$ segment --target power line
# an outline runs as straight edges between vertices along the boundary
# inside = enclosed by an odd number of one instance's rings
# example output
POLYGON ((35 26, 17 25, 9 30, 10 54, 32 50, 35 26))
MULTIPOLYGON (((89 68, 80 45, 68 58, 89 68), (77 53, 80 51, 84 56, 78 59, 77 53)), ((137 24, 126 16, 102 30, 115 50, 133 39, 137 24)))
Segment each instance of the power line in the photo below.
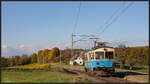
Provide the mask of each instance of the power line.
MULTIPOLYGON (((122 6, 119 7, 111 16, 105 23, 106 26, 105 26, 103 30, 100 34, 102 34, 106 29, 107 28, 114 22, 118 19, 120 15, 126 11, 133 3, 130 3, 127 7, 122 10, 120 14, 113 19, 113 18, 121 8, 122 6), (112 19, 112 21, 109 20, 112 19), (109 22, 110 22, 110 23, 109 24, 109 22)), ((72 39, 73 44, 72 42, 72 47, 73 45, 74 42, 83 41, 83 40, 86 41, 84 39, 87 37, 95 37, 91 35, 73 35, 72 33, 72 38, 75 36, 85 37, 76 41, 73 41, 72 39)), ((77 18, 75 23, 74 30, 75 32, 75 28, 77 27, 77 24, 79 17, 81 5, 81 1, 79 7, 79 9, 77 14, 77 18)), ((126 3, 121 4, 123 5, 126 3)), ((74 48, 72 48, 72 49, 73 49, 74 48)))
POLYGON ((77 35, 72 35, 74 36, 83 37, 78 40, 74 41, 75 42, 81 41, 85 41, 85 39, 96 38, 97 35, 83 35, 75 34, 77 35))
POLYGON ((76 19, 75 24, 73 30, 74 33, 77 26, 79 18, 81 7, 81 0, 79 6, 76 19))
POLYGON ((104 26, 108 24, 111 20, 111 18, 112 20, 114 16, 120 11, 122 6, 126 4, 125 3, 124 1, 120 7, 119 5, 119 8, 113 12, 113 14, 105 21, 104 25, 103 25, 99 27, 103 29, 104 26))
POLYGON ((104 24, 104 25, 101 26, 101 28, 105 27, 103 26, 107 24, 111 21, 111 18, 112 20, 114 16, 119 12, 121 8, 125 3, 123 2, 121 6, 118 6, 120 7, 116 10, 114 12, 107 20, 104 24))
POLYGON ((75 29, 77 26, 78 21, 80 12, 81 4, 81 0, 80 2, 77 14, 77 16, 73 30, 72 35, 72 41, 71 54, 71 58, 73 55, 73 48, 74 40, 74 36, 73 31, 75 34, 75 29))
MULTIPOLYGON (((84 41, 86 41, 82 39, 85 39, 87 37, 95 37, 97 35, 73 35, 76 36, 85 37, 80 39, 76 41, 73 42, 84 41)), ((112 19, 116 13, 120 10, 122 6, 120 6, 112 15, 105 23, 105 24, 109 24, 107 23, 111 20, 109 19, 112 19)), ((77 27, 77 23, 79 16, 81 4, 81 2, 79 6, 79 11, 78 12, 76 21, 74 29, 74 32, 76 27, 77 27)), ((123 4, 124 6, 124 1, 123 4)))
POLYGON ((99 35, 78 35, 80 34, 76 35, 78 34, 74 35, 74 36, 85 37, 95 37, 99 35))
POLYGON ((120 14, 115 17, 115 18, 111 21, 112 22, 105 26, 105 27, 101 33, 100 34, 101 36, 102 32, 103 34, 105 30, 114 22, 127 10, 133 3, 132 1, 127 7, 122 10, 120 14))

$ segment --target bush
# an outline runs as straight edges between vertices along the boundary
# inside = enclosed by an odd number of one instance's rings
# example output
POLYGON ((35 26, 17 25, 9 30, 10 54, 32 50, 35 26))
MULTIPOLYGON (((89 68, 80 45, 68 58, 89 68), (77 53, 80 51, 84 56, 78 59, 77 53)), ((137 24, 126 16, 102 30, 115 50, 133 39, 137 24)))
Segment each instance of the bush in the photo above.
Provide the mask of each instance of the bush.
POLYGON ((12 68, 21 69, 50 69, 51 68, 51 64, 31 64, 27 65, 19 66, 15 66, 12 68))

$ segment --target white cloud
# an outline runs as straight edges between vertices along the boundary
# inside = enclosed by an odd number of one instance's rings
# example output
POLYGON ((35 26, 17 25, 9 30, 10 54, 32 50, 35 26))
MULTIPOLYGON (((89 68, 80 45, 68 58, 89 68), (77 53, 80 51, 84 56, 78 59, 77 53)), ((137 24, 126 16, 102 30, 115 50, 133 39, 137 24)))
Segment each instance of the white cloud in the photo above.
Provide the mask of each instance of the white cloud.
POLYGON ((49 45, 22 45, 24 44, 17 46, 19 47, 14 47, 3 45, 2 46, 2 56, 5 56, 6 57, 18 55, 27 54, 29 55, 33 53, 37 53, 39 51, 37 50, 42 50, 47 48, 50 49, 51 49, 49 45))
POLYGON ((30 47, 23 45, 21 45, 15 48, 16 47, 7 46, 7 47, 4 45, 2 45, 2 56, 5 56, 6 57, 18 55, 26 54, 30 55, 29 54, 33 53, 33 51, 31 51, 30 47))
POLYGON ((54 44, 50 45, 50 48, 57 47, 60 49, 71 48, 71 43, 58 42, 57 42, 54 44))
POLYGON ((6 45, 2 45, 2 48, 5 49, 8 47, 6 45))
POLYGON ((16 52, 17 54, 18 50, 16 49, 8 46, 6 47, 2 45, 2 56, 6 56, 6 57, 10 56, 15 55, 16 52))
POLYGON ((6 45, 2 45, 2 53, 7 53, 7 46, 6 45))
MULTIPOLYGON (((71 48, 71 42, 65 42, 67 43, 63 42, 56 42, 52 44, 49 43, 49 45, 23 45, 25 44, 20 45, 17 47, 13 47, 5 45, 2 45, 2 56, 5 56, 6 57, 18 55, 27 54, 29 55, 33 53, 33 52, 36 53, 39 51, 37 50, 50 49, 54 47, 59 47, 57 48, 62 49, 71 48)), ((78 43, 80 44, 76 44, 75 43, 74 48, 87 48, 87 45, 89 48, 89 44, 87 43, 78 43)))
MULTIPOLYGON (((33 52, 36 53, 39 51, 37 50, 50 49, 54 47, 59 47, 57 48, 62 49, 71 48, 71 42, 66 43, 64 42, 55 42, 55 43, 47 45, 25 45, 23 44, 15 48, 7 45, 2 45, 2 56, 7 56, 5 57, 17 55, 27 54, 29 55, 33 53, 33 52)), ((122 43, 123 45, 123 43, 131 46, 135 46, 135 44, 144 45, 146 44, 138 41, 137 42, 136 44, 135 41, 119 40, 113 40, 115 39, 109 40, 106 39, 102 41, 110 43, 110 46, 117 46, 122 43)), ((82 41, 75 43, 74 44, 74 49, 90 49, 92 48, 94 43, 92 42, 94 41, 91 40, 87 41, 82 41)), ((143 42, 147 42, 148 43, 147 41, 143 41, 143 42)))
POLYGON ((19 48, 23 49, 25 46, 26 45, 20 45, 19 48))

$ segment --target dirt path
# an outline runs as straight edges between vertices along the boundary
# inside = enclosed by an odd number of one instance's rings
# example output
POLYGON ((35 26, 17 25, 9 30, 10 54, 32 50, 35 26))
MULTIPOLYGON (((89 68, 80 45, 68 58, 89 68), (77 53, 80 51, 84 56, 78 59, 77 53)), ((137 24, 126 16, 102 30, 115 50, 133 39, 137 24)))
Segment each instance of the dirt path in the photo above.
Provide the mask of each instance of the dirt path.
POLYGON ((134 83, 130 80, 126 80, 125 75, 121 73, 116 73, 115 76, 108 77, 110 76, 105 77, 101 77, 96 75, 92 75, 86 72, 84 72, 84 67, 82 66, 77 67, 79 66, 62 65, 57 65, 53 67, 55 71, 56 70, 65 73, 74 74, 78 76, 80 77, 78 77, 76 82, 80 82, 83 77, 85 80, 90 80, 90 82, 95 83, 134 83))
POLYGON ((69 73, 72 73, 80 75, 83 75, 88 78, 93 82, 98 83, 125 83, 130 82, 132 81, 127 81, 123 78, 115 77, 108 77, 110 76, 106 77, 102 77, 89 74, 83 71, 77 70, 73 69, 75 70, 67 68, 66 68, 64 68, 64 72, 65 71, 69 73))

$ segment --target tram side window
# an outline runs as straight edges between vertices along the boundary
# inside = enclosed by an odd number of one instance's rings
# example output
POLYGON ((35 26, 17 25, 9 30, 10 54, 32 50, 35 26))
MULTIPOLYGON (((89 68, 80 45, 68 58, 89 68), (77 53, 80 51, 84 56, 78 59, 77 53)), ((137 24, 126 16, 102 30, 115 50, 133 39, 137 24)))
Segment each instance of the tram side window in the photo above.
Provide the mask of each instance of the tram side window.
POLYGON ((88 59, 89 60, 91 60, 91 56, 90 58, 91 54, 89 52, 88 59))
POLYGON ((94 54, 92 53, 90 55, 92 61, 94 58, 94 54))
POLYGON ((92 60, 92 56, 93 57, 91 52, 90 54, 89 52, 89 60, 92 60))
POLYGON ((97 59, 104 59, 104 52, 95 52, 96 57, 94 58, 97 59))
POLYGON ((113 59, 113 52, 106 52, 106 59, 113 59))

